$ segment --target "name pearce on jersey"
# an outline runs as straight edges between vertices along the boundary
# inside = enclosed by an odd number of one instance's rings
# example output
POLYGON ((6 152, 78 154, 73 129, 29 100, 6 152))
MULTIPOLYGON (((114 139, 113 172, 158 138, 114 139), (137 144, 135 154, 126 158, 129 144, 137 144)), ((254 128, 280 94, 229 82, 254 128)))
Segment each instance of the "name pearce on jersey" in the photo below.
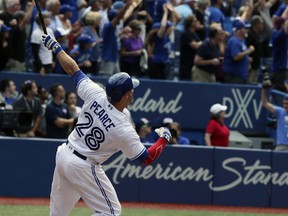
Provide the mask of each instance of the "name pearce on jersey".
POLYGON ((107 132, 109 128, 114 127, 115 127, 114 123, 112 121, 109 117, 105 110, 102 107, 102 106, 95 101, 94 101, 90 107, 90 110, 94 110, 93 111, 99 119, 103 126, 104 126, 107 132))

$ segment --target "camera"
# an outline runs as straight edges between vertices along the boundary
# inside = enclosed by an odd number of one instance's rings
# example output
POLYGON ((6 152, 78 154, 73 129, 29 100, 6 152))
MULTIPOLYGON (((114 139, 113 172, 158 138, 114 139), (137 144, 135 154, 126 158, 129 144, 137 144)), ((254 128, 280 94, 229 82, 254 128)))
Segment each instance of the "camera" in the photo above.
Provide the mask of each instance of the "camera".
POLYGON ((31 111, 10 110, 1 109, 0 112, 0 134, 5 135, 12 136, 14 135, 14 131, 18 133, 19 132, 26 131, 31 128, 32 123, 33 119, 33 115, 31 111))
POLYGON ((263 66, 262 68, 261 66, 261 70, 263 74, 263 76, 262 85, 264 89, 267 89, 272 87, 272 83, 270 79, 269 73, 269 69, 268 71, 267 67, 263 66))
POLYGON ((174 138, 177 138, 178 136, 177 131, 174 129, 170 129, 171 136, 174 138))

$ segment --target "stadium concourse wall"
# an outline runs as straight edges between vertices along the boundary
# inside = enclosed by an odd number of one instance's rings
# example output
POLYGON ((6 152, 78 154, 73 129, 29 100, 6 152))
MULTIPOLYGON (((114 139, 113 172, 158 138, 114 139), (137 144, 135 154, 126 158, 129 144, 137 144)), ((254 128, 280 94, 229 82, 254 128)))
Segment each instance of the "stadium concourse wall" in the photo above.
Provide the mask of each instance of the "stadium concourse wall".
MULTIPOLYGON (((167 146, 160 157, 152 165, 144 166, 135 161, 131 163, 120 151, 102 165, 118 194, 120 201, 141 202, 191 204, 204 205, 245 206, 283 208, 288 208, 288 202, 286 198, 288 194, 288 174, 287 170, 288 158, 288 153, 271 150, 239 149, 233 148, 218 148, 190 145, 192 146, 167 146)), ((29 138, 0 137, 0 196, 5 197, 45 198, 49 197, 55 161, 55 153, 57 148, 64 140, 29 138)))
MULTIPOLYGON (((231 130, 239 131, 242 133, 254 136, 263 135, 268 133, 266 124, 268 115, 261 102, 261 86, 251 85, 232 85, 216 83, 214 84, 208 84, 185 81, 158 80, 140 79, 141 83, 135 92, 134 97, 134 102, 129 108, 134 119, 145 117, 151 121, 152 126, 159 127, 164 117, 170 117, 181 124, 185 136, 188 136, 192 142, 200 145, 204 145, 203 133, 208 121, 210 117, 209 112, 210 107, 215 103, 221 103, 228 106, 225 123, 231 130)), ((48 90, 53 83, 61 83, 65 87, 66 91, 75 91, 74 85, 68 75, 64 75, 49 74, 45 76, 40 76, 34 73, 24 73, 0 72, 0 79, 8 78, 14 80, 18 90, 21 91, 21 84, 26 80, 35 80, 37 84, 43 86, 48 90)), ((103 84, 107 81, 107 77, 101 77, 91 76, 92 80, 103 84)), ((83 102, 79 99, 79 106, 83 102)))

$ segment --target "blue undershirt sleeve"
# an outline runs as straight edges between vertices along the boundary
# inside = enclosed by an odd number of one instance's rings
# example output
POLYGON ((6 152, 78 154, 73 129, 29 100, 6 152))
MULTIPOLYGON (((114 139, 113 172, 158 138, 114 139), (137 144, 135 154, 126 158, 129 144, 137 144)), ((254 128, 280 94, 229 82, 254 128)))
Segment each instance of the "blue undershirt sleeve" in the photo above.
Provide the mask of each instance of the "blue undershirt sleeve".
POLYGON ((83 80, 89 78, 80 70, 78 70, 78 71, 74 73, 71 77, 71 79, 74 83, 76 88, 77 89, 80 82, 83 80))

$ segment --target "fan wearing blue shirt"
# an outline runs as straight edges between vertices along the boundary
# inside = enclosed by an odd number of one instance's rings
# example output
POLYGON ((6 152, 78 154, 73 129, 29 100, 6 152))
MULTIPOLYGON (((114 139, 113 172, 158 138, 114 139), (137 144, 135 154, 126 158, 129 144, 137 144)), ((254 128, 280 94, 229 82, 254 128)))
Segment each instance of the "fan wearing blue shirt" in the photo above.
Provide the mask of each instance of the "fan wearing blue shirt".
POLYGON ((262 89, 262 93, 261 97, 263 106, 264 107, 271 113, 274 114, 277 120, 276 142, 276 145, 275 150, 288 150, 288 94, 284 95, 283 101, 283 105, 282 107, 274 105, 269 102, 267 98, 267 90, 264 85, 262 89))
POLYGON ((246 84, 248 79, 248 73, 250 63, 249 56, 255 49, 253 45, 247 47, 245 40, 245 36, 247 35, 247 31, 250 26, 251 25, 241 20, 235 20, 233 24, 234 30, 234 35, 228 41, 224 54, 223 70, 224 72, 224 83, 242 84, 246 84))
POLYGON ((284 80, 288 79, 288 62, 287 58, 288 58, 287 52, 288 46, 288 38, 287 40, 288 32, 288 21, 283 18, 280 18, 275 21, 275 27, 272 34, 271 38, 272 48, 272 56, 273 58, 271 72, 272 70, 272 75, 271 79, 273 86, 274 89, 285 92, 286 90, 283 81, 284 80))

